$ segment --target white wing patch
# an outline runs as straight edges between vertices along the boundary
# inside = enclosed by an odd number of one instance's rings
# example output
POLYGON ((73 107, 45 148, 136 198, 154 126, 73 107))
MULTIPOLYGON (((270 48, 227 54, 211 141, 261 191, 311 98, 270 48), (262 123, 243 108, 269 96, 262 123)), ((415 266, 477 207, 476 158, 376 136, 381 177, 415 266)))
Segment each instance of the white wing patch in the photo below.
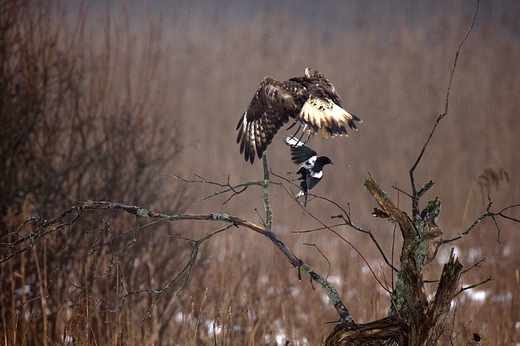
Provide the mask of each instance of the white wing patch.
POLYGON ((323 175, 323 171, 318 171, 320 172, 311 172, 310 176, 313 178, 321 179, 323 175))
POLYGON ((303 143, 296 138, 294 137, 286 137, 286 139, 285 140, 288 145, 292 147, 300 147, 304 145, 304 143, 303 143))
POLYGON ((310 171, 314 166, 316 162, 317 158, 317 156, 312 156, 304 163, 300 166, 310 171))
POLYGON ((323 137, 347 134, 346 125, 353 121, 353 116, 342 108, 330 100, 323 99, 315 97, 310 97, 304 104, 298 117, 298 120, 310 126, 316 132, 321 128, 323 137))

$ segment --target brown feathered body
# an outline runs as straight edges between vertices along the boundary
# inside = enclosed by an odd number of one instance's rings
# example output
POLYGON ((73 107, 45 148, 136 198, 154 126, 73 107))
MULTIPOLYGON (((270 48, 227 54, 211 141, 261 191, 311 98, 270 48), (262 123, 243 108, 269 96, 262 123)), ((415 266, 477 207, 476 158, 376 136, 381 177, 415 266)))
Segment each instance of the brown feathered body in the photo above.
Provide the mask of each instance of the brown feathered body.
POLYGON ((238 134, 237 141, 240 145, 240 154, 244 153, 245 160, 253 163, 256 155, 260 158, 269 145, 280 128, 292 119, 304 125, 304 129, 312 133, 321 132, 324 137, 347 134, 346 124, 352 129, 357 129, 355 121, 361 122, 359 118, 343 109, 342 102, 334 87, 324 75, 314 69, 306 68, 304 77, 295 77, 283 82, 278 81, 270 77, 265 77, 237 125, 238 134))

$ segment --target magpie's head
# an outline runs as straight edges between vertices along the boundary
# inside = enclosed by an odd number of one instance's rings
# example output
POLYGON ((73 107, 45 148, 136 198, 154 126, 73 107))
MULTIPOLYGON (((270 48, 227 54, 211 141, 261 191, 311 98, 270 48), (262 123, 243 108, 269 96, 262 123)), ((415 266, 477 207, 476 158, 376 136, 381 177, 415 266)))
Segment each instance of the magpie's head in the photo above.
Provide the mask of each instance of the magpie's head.
POLYGON ((322 167, 325 165, 329 164, 333 164, 333 163, 329 158, 325 156, 320 156, 322 157, 318 157, 314 166, 314 167, 318 167, 317 166, 321 168, 322 167))

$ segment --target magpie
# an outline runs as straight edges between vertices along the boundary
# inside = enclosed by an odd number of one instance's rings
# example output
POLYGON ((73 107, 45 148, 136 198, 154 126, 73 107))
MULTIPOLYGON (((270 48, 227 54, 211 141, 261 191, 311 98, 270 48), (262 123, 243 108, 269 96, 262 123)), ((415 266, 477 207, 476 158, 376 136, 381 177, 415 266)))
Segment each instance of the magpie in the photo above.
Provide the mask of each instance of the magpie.
POLYGON ((303 181, 300 184, 301 190, 295 197, 305 196, 304 206, 306 206, 309 191, 318 183, 319 183, 323 176, 323 166, 329 164, 334 164, 328 157, 324 156, 318 157, 316 151, 310 148, 293 136, 294 137, 286 137, 285 142, 290 148, 292 161, 296 164, 302 164, 296 174, 302 175, 298 179, 303 181))
POLYGON ((289 128, 299 123, 299 127, 295 134, 303 127, 302 135, 305 131, 310 135, 320 131, 323 137, 347 134, 346 124, 352 129, 357 130, 356 121, 361 123, 361 119, 342 108, 342 102, 333 85, 322 73, 310 68, 305 68, 305 76, 292 78, 283 82, 278 81, 270 77, 264 78, 250 103, 241 117, 236 127, 238 133, 236 142, 240 144, 240 154, 244 153, 245 161, 255 162, 255 154, 260 158, 272 141, 278 130, 292 118, 295 122, 289 128))

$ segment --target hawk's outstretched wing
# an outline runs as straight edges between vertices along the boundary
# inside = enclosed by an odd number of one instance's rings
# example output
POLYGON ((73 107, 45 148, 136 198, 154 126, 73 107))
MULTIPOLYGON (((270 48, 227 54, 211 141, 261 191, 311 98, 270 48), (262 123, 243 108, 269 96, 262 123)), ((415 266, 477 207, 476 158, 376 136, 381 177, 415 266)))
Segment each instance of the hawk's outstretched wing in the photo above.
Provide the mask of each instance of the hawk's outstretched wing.
POLYGON ((256 154, 260 158, 280 128, 292 118, 297 115, 301 107, 301 102, 293 97, 302 88, 297 83, 291 82, 280 82, 270 77, 265 77, 262 81, 256 93, 237 125, 236 129, 238 130, 237 143, 240 143, 240 153, 244 153, 245 160, 253 163, 256 154))

